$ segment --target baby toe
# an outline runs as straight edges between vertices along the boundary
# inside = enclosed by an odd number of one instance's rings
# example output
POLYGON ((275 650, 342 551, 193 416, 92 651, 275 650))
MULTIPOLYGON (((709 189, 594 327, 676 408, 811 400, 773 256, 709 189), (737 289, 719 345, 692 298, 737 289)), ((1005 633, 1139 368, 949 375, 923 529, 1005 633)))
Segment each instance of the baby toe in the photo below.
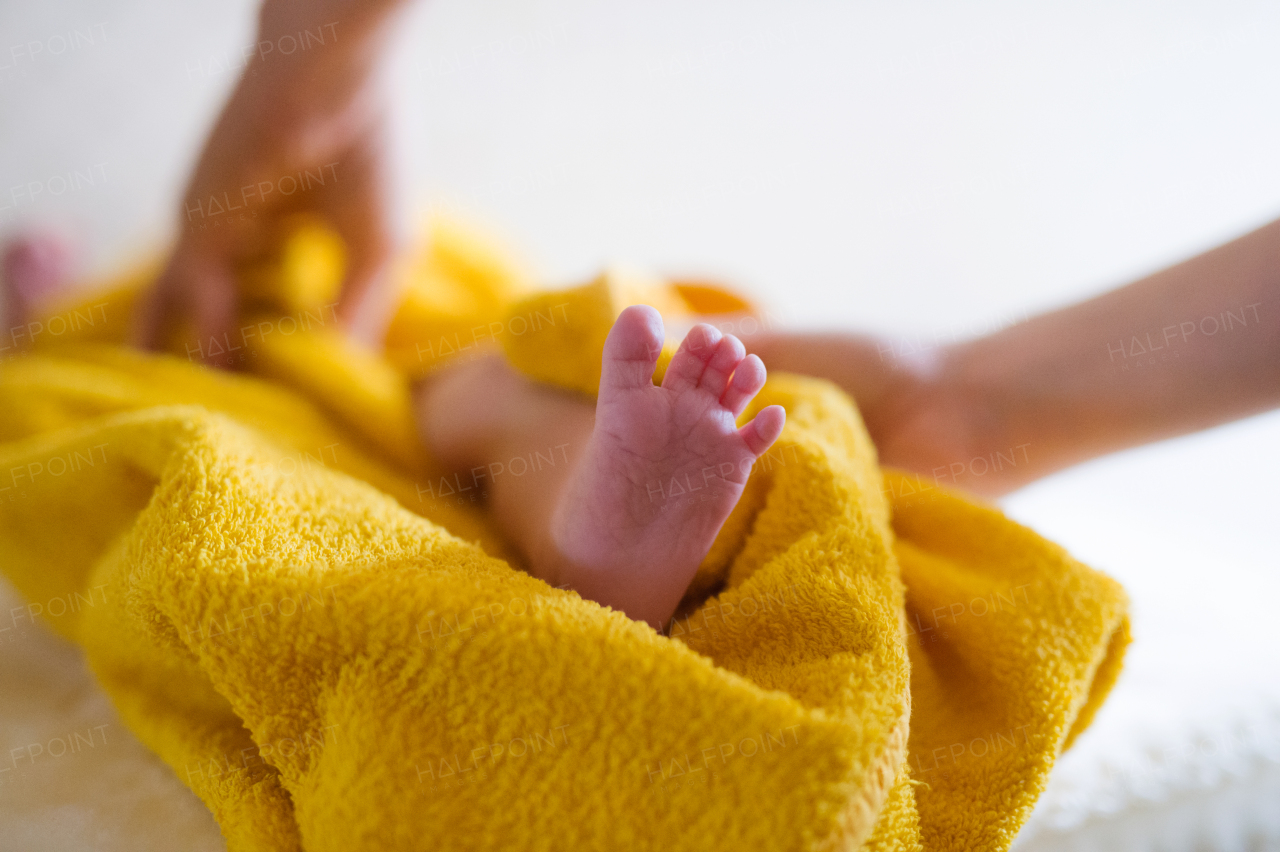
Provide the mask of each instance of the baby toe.
POLYGON ((745 347, 738 338, 732 335, 726 335, 719 343, 707 364, 699 382, 699 388, 719 400, 724 394, 729 385, 731 377, 745 357, 745 347))
POLYGON ((740 415, 750 401, 764 385, 767 377, 765 366, 758 356, 752 354, 743 358, 734 371, 732 378, 720 399, 721 404, 736 417, 740 415))
POLYGON ((782 433, 786 418, 785 409, 779 405, 770 405, 758 412, 754 418, 738 430, 748 448, 757 458, 765 453, 782 433))
POLYGON ((656 309, 645 305, 634 305, 623 310, 613 325, 605 342, 602 361, 601 391, 651 387, 654 370, 661 350, 664 332, 661 316, 656 309))
POLYGON ((719 330, 709 324, 701 323, 694 326, 685 337, 667 369, 662 384, 663 389, 681 393, 697 388, 707 366, 717 350, 723 336, 719 330))

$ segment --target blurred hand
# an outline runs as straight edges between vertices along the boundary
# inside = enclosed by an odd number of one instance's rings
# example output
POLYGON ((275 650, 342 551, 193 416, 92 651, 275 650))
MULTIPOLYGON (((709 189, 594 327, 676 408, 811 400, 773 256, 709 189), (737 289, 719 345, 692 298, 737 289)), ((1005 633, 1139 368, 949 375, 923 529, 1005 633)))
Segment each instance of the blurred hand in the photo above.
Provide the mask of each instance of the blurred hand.
POLYGON ((199 336, 201 358, 215 366, 229 366, 229 353, 209 343, 235 331, 240 305, 237 276, 244 266, 265 259, 279 247, 288 223, 301 213, 320 217, 339 233, 346 245, 346 274, 336 311, 340 323, 356 338, 371 346, 379 344, 394 302, 387 269, 401 235, 391 194, 386 139, 386 103, 378 75, 395 0, 321 0, 305 4, 291 0, 267 0, 262 9, 258 51, 253 55, 202 150, 182 202, 179 239, 156 284, 139 311, 136 333, 141 346, 158 347, 171 324, 190 320, 199 336), (318 34, 325 43, 312 43, 307 51, 266 50, 303 30, 318 34))
POLYGON ((986 471, 980 476, 968 475, 968 462, 991 451, 992 411, 973 388, 959 377, 956 365, 962 346, 919 348, 864 334, 767 332, 743 337, 749 351, 759 354, 771 370, 792 372, 828 378, 852 396, 877 450, 880 463, 920 474, 988 496, 998 496, 1018 486, 1027 467, 986 471))

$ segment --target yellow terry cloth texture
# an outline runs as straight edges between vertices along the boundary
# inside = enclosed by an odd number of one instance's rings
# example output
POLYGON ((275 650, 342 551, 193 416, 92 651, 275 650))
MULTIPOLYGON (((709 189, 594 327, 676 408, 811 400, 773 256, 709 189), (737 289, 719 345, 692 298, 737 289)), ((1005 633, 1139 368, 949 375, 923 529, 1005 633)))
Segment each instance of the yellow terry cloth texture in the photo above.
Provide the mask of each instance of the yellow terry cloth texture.
MULTIPOLYGON (((319 305, 291 294, 292 313, 256 315, 224 341, 177 342, 175 356, 141 354, 118 345, 144 271, 109 294, 42 318, 23 330, 36 348, 0 365, 0 566, 48 625, 80 646, 123 719, 212 809, 232 850, 1005 850, 1028 815, 1058 753, 1086 726, 1116 677, 1128 636, 1125 596, 1119 586, 995 510, 911 476, 882 472, 853 404, 828 382, 775 374, 753 406, 785 405, 787 430, 757 467, 667 636, 518 571, 476 498, 483 484, 440 472, 413 442, 407 379, 495 340, 526 373, 583 391, 594 388, 604 331, 626 299, 653 301, 671 313, 742 306, 706 287, 635 289, 614 275, 574 291, 537 295, 486 243, 450 225, 412 265, 386 359, 352 351, 319 305), (193 347, 225 346, 254 375, 211 372, 188 359, 193 347)), ((696 483, 662 483, 657 500, 696 500, 696 483)))

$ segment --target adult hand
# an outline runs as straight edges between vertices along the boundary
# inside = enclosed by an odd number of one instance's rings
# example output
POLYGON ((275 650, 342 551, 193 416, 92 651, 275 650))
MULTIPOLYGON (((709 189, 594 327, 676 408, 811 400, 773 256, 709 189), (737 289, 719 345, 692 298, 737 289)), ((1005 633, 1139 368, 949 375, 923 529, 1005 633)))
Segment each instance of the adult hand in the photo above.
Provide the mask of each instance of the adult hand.
POLYGON ((156 284, 140 308, 136 329, 137 342, 150 348, 159 345, 166 329, 174 321, 191 320, 200 338, 199 355, 210 365, 230 366, 231 353, 218 343, 234 331, 240 306, 237 276, 244 265, 261 260, 279 247, 284 228, 299 214, 314 214, 334 228, 346 243, 346 274, 336 308, 337 320, 356 338, 371 346, 379 343, 394 302, 387 269, 401 236, 392 196, 386 142, 386 106, 379 73, 397 0, 318 0, 267 0, 261 11, 258 43, 201 153, 183 198, 178 241, 156 284))

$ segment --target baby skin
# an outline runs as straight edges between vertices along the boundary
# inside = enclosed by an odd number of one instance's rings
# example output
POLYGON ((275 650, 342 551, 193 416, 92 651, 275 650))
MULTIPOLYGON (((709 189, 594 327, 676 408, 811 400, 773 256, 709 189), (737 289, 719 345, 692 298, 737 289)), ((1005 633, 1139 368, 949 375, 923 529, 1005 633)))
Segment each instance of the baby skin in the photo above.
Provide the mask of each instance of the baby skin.
POLYGON ((767 406, 740 428, 735 422, 766 381, 765 365, 735 337, 706 324, 696 325, 683 340, 659 387, 651 381, 663 341, 663 323, 656 309, 643 305, 626 308, 613 325, 604 346, 600 386, 594 407, 580 398, 535 384, 513 371, 498 354, 456 366, 419 388, 417 403, 421 433, 434 457, 448 468, 484 483, 496 522, 524 555, 531 573, 553 585, 564 587, 661 630, 667 624, 720 529, 740 497, 752 465, 779 437, 786 419, 782 406, 767 406), (540 451, 563 461, 521 474, 486 478, 490 463, 540 451), (700 485, 695 499, 679 502, 668 497, 670 481, 700 485))
MULTIPOLYGON (((498 526, 522 554, 531 573, 661 630, 668 622, 725 520, 739 499, 753 463, 778 439, 786 418, 782 406, 767 406, 741 428, 735 422, 765 383, 766 369, 758 355, 747 355, 741 340, 699 323, 685 337, 658 387, 651 381, 665 335, 660 315, 649 306, 631 306, 621 313, 606 339, 596 405, 579 397, 537 384, 516 373, 499 353, 453 366, 417 388, 415 403, 419 430, 433 457, 450 470, 481 485, 498 526), (517 475, 494 476, 492 463, 538 453, 559 462, 517 475), (670 497, 671 481, 696 487, 691 500, 670 497)), ((65 285, 71 256, 68 246, 49 236, 37 236, 12 242, 0 254, 0 312, 19 325, 65 285)))

